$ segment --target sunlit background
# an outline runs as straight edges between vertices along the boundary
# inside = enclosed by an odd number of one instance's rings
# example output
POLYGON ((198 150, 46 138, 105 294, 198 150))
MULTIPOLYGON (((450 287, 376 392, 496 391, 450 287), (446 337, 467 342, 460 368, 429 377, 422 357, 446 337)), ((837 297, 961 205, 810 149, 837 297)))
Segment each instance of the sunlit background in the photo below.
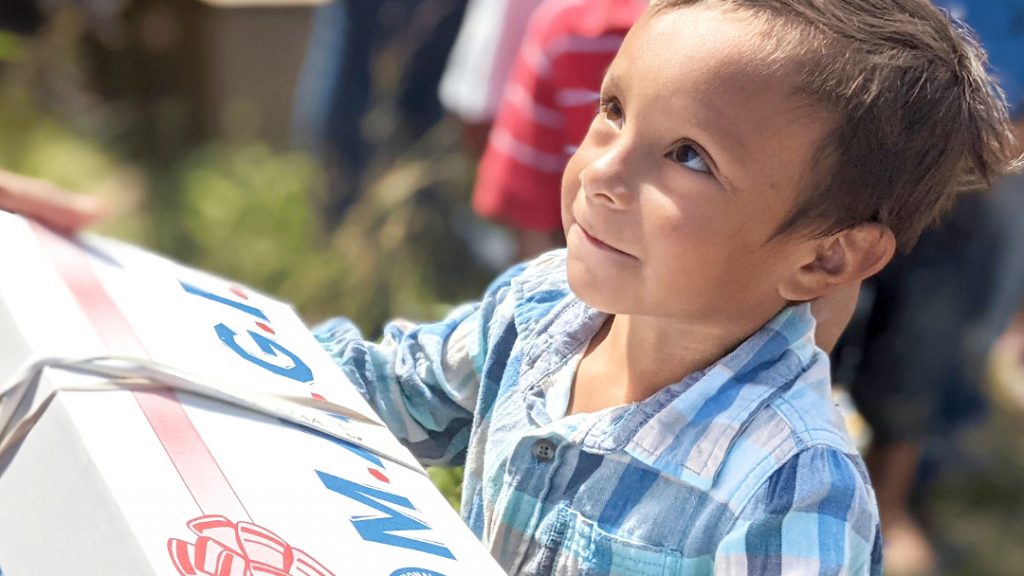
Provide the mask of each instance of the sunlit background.
MULTIPOLYGON (((369 337, 376 337, 384 320, 399 316, 421 320, 437 319, 450 305, 476 297, 496 272, 515 257, 510 233, 476 218, 469 206, 476 160, 457 123, 443 115, 436 99, 436 85, 417 76, 451 45, 464 3, 453 0, 381 1, 368 85, 369 109, 357 124, 366 146, 357 171, 324 163, 316 126, 307 125, 323 102, 317 100, 316 85, 331 76, 326 63, 307 58, 319 0, 127 0, 51 1, 2 0, 0 43, 0 167, 50 180, 73 191, 107 198, 115 210, 95 231, 135 242, 193 265, 244 282, 293 303, 310 324, 339 313, 353 318, 369 337), (349 183, 344 210, 338 210, 327 196, 331 178, 349 183)), ((926 450, 943 452, 941 464, 921 468, 928 481, 913 499, 940 551, 944 575, 1024 574, 1024 379, 1014 365, 992 360, 986 393, 990 406, 986 416, 960 434, 926 450)), ((458 499, 459 472, 434 470, 434 479, 455 505, 458 499)), ((851 413, 850 427, 868 443, 870 431, 851 413)))

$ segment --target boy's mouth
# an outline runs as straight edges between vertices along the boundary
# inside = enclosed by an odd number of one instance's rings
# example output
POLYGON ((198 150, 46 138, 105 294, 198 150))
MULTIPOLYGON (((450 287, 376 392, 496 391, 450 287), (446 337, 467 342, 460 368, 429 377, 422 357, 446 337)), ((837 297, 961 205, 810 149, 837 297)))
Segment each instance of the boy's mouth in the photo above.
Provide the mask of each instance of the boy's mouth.
POLYGON ((593 235, 581 224, 577 221, 577 227, 584 240, 591 245, 600 250, 634 258, 634 256, 606 243, 593 235))

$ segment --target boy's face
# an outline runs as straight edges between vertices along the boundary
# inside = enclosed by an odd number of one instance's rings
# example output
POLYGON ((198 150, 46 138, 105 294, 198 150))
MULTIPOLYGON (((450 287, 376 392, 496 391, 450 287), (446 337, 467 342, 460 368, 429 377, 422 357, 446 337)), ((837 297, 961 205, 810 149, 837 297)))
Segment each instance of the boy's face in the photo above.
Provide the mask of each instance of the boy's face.
POLYGON ((829 116, 805 104, 794 94, 794 79, 782 74, 767 75, 744 48, 760 41, 759 26, 746 15, 707 3, 644 16, 628 34, 603 83, 601 108, 580 147, 567 166, 562 183, 562 214, 568 249, 568 277, 573 290, 589 304, 608 313, 666 317, 686 321, 726 322, 731 318, 769 317, 785 305, 778 286, 802 266, 809 237, 793 234, 772 236, 794 207, 810 169, 813 155, 831 123, 829 116))

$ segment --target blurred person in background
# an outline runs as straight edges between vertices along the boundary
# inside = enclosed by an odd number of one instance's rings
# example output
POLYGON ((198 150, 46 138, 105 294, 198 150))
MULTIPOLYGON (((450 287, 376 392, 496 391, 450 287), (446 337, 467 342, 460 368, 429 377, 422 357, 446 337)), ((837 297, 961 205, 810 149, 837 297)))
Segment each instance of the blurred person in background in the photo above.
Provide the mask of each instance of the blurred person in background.
POLYGON ((488 133, 495 119, 504 90, 527 29, 528 22, 542 0, 470 0, 454 46, 449 56, 439 87, 439 98, 445 110, 461 124, 464 142, 472 156, 479 157, 485 146, 488 133))
MULTIPOLYGON (((834 355, 837 382, 846 383, 858 408, 871 428, 871 443, 866 455, 882 516, 887 573, 897 576, 935 573, 940 565, 938 556, 911 505, 928 485, 923 470, 940 465, 947 458, 954 432, 986 413, 986 400, 981 391, 993 343, 1007 328, 1024 295, 1024 176, 1016 175, 995 183, 990 192, 962 195, 944 224, 925 233, 911 253, 897 256, 889 267, 865 284, 859 313, 834 355)), ((1024 113, 1024 0, 935 0, 937 4, 973 28, 990 55, 990 64, 1007 97, 1012 112, 1017 115, 1018 139, 1024 136, 1022 117, 1024 113)))
MULTIPOLYGON (((929 444, 949 433, 943 431, 966 420, 970 407, 980 408, 977 384, 989 346, 1007 324, 1021 296, 1022 264, 1022 177, 1000 181, 990 196, 965 198, 945 227, 923 237, 919 249, 894 264, 864 295, 875 304, 864 319, 870 339, 860 350, 861 361, 850 384, 875 432, 875 442, 868 459, 886 527, 887 557, 893 574, 925 573, 936 565, 934 550, 908 509, 922 457, 927 455, 929 444)), ((544 54, 549 67, 525 68, 524 80, 517 83, 519 62, 495 123, 512 135, 508 138, 492 136, 477 185, 480 194, 494 183, 544 177, 530 170, 530 160, 554 160, 582 138, 597 106, 579 86, 545 89, 544 82, 559 83, 583 71, 565 63, 573 53, 565 50, 576 26, 581 26, 580 37, 591 40, 603 37, 599 23, 605 7, 646 2, 597 0, 544 0, 547 21, 535 18, 519 59, 525 62, 532 35, 549 40, 547 53, 538 39, 533 56, 544 54), (567 27, 566 35, 550 34, 559 20, 567 27), (583 124, 578 139, 572 140, 576 115, 583 124), (555 96, 554 101, 530 96, 530 90, 555 96), (546 156, 543 147, 555 142, 562 146, 546 156), (537 146, 533 153, 517 145, 523 142, 537 146), (564 43, 550 48, 552 38, 564 43), (503 149, 492 140, 503 140, 503 149), (551 111, 564 115, 559 121, 551 111), (489 174, 499 175, 487 183, 489 174)), ((1024 112, 1021 32, 1024 27, 1023 2, 936 0, 975 27, 990 52, 992 61, 1018 115, 1024 112)), ((64 194, 51 185, 0 171, 0 207, 47 220, 64 194)), ((591 65, 594 80, 591 98, 595 97, 605 68, 615 52, 582 52, 587 57, 607 56, 604 66, 591 65)), ((535 195, 523 209, 525 220, 543 218, 545 200, 535 195)), ((362 116, 359 107, 336 109, 349 123, 362 116)), ((499 209, 491 216, 516 226, 522 226, 499 209)), ((541 244, 523 244, 524 254, 542 251, 541 244)), ((558 235, 540 232, 540 239, 554 246, 558 235)), ((70 228, 87 223, 90 217, 72 216, 70 228)), ((351 2, 376 11, 378 2, 351 2)), ((556 178, 550 201, 557 204, 558 186, 556 178)), ((84 207, 71 204, 72 213, 84 207)))
POLYGON ((412 143, 440 118, 442 111, 437 95, 440 78, 463 16, 467 0, 390 0, 386 1, 336 0, 317 9, 297 92, 293 123, 293 138, 299 146, 309 149, 319 158, 327 170, 328 191, 320 203, 324 227, 330 229, 338 225, 363 188, 365 171, 373 156, 374 143, 367 137, 364 125, 373 100, 375 83, 374 61, 390 41, 400 42, 409 58, 401 67, 397 100, 398 118, 388 138, 399 148, 412 143))
POLYGON ((102 41, 108 41, 121 35, 119 18, 133 0, 1 0, 0 5, 0 29, 24 35, 34 34, 42 28, 51 15, 65 8, 72 8, 80 12, 86 20, 91 33, 102 41))
POLYGON ((478 171, 473 193, 473 207, 478 215, 508 226, 516 232, 519 259, 526 259, 563 243, 559 203, 561 175, 569 158, 583 139, 595 115, 601 82, 626 33, 647 6, 647 0, 544 0, 533 14, 503 93, 478 171))
POLYGON ((28 34, 35 32, 43 24, 43 14, 35 0, 3 0, 0 4, 0 30, 8 30, 15 33, 28 34))

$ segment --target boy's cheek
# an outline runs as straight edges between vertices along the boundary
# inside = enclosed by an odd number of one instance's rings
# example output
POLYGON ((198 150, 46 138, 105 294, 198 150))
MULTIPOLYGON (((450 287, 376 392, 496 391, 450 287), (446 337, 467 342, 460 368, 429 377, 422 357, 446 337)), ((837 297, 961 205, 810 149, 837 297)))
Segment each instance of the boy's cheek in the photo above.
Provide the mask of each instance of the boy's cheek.
POLYGON ((583 193, 580 175, 585 162, 579 149, 569 160, 562 176, 560 193, 562 222, 563 226, 563 232, 568 232, 568 226, 573 221, 572 212, 572 207, 578 196, 583 193))
POLYGON ((563 233, 567 234, 569 226, 573 221, 571 210, 572 205, 578 186, 574 186, 572 182, 569 178, 564 176, 562 181, 560 201, 561 215, 563 233))

